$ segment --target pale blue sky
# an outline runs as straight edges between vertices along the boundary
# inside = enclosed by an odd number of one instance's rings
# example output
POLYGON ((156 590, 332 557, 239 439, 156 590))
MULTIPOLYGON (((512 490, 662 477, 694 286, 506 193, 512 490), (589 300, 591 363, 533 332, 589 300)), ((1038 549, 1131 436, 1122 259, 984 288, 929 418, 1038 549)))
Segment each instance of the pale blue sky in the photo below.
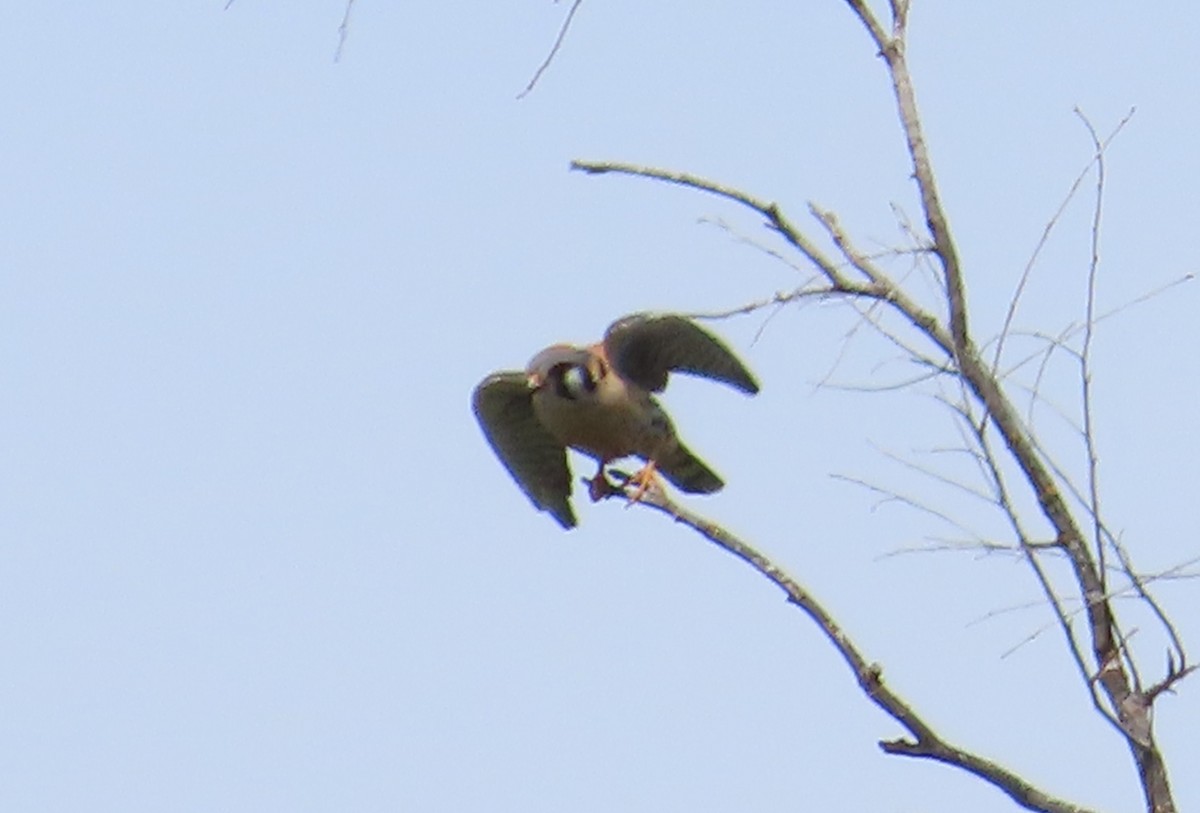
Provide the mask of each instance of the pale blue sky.
MULTIPOLYGON (((900 732, 859 694, 850 674, 809 623, 742 565, 654 512, 576 501, 582 526, 568 534, 530 508, 484 444, 468 408, 471 388, 490 370, 519 367, 546 343, 595 339, 612 319, 635 310, 722 310, 799 284, 798 274, 701 219, 769 240, 753 217, 725 202, 649 182, 568 173, 571 158, 624 160, 696 172, 778 201, 803 225, 807 200, 832 208, 864 247, 901 242, 890 202, 917 213, 884 71, 843 3, 585 2, 563 51, 531 97, 514 100, 552 41, 567 4, 356 3, 343 59, 332 62, 342 3, 103 4, 65 1, 8 7, 0 89, 0 376, 0 808, 15 811, 722 811, 1014 809, 998 792, 948 768, 883 756, 874 743, 900 732)), ((1049 621, 1042 606, 971 622, 1038 597, 1027 568, 1006 558, 951 553, 885 557, 948 529, 829 476, 849 473, 931 499, 985 536, 1004 528, 993 513, 886 460, 957 440, 946 413, 922 395, 868 395, 820 386, 857 321, 843 307, 816 305, 719 323, 764 383, 756 400, 694 381, 675 383, 665 398, 688 442, 729 481, 724 493, 688 502, 762 547, 826 602, 895 685, 946 734, 1073 800, 1112 811, 1141 808, 1127 752, 1095 715, 1054 632, 1001 656, 1049 621)), ((1200 26, 1192 4, 915 2, 909 51, 934 159, 962 249, 980 335, 991 334, 1042 229, 1091 151, 1076 105, 1106 133, 1136 104, 1138 111, 1110 153, 1100 292, 1102 311, 1195 270, 1200 112, 1194 45, 1200 26)), ((1195 282, 1105 322, 1096 343, 1098 422, 1108 517, 1147 571, 1200 556, 1193 519, 1200 441, 1193 422, 1200 330, 1195 282)), ((1091 212, 1084 197, 1069 209, 1038 267, 1019 326, 1056 332, 1080 316, 1091 212)), ((1157 720, 1181 808, 1200 806, 1200 683, 1162 700, 1157 720)), ((860 330, 833 379, 876 384, 902 369, 888 348, 860 330)), ((1182 631, 1200 648, 1200 601, 1194 581, 1159 586, 1182 631)), ((1078 467, 1078 445, 1048 409, 1037 416, 1049 442, 1078 467)), ((1147 667, 1164 662, 1162 635, 1135 612, 1147 667)), ((1068 407, 1078 390, 1061 363, 1046 391, 1068 407)))

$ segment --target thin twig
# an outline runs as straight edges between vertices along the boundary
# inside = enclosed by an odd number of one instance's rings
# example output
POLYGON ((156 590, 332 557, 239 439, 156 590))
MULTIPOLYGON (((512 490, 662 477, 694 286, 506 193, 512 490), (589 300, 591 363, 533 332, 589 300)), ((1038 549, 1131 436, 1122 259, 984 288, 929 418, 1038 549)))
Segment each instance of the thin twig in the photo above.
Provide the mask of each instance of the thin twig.
POLYGON ((994 495, 979 490, 966 483, 962 482, 935 470, 930 467, 919 464, 898 454, 873 445, 876 450, 886 458, 905 468, 923 475, 935 481, 955 489, 966 495, 992 505, 996 504, 994 495))
POLYGON ((969 402, 955 401, 940 392, 933 397, 941 404, 950 410, 955 419, 952 424, 962 444, 962 448, 970 457, 981 479, 991 490, 991 499, 997 507, 1003 509, 1002 498, 1002 484, 996 481, 993 468, 986 458, 987 451, 979 444, 976 433, 974 416, 970 413, 969 402))
MULTIPOLYGON (((1043 547, 1031 543, 1032 535, 1028 533, 1013 502, 1003 473, 993 450, 988 434, 989 421, 975 418, 969 413, 969 404, 964 400, 964 423, 972 430, 990 474, 990 479, 996 486, 997 501, 1006 517, 1045 598, 1052 609, 1069 651, 1097 712, 1118 730, 1124 733, 1124 729, 1111 711, 1104 707, 1085 658, 1083 647, 1078 640, 1063 604, 1038 556, 1043 547)), ((1066 549, 1060 533, 1054 544, 1066 549)))
POLYGON ((1015 544, 984 539, 976 540, 941 537, 936 535, 926 537, 926 544, 919 546, 910 545, 892 549, 876 556, 874 561, 882 561, 894 558, 923 554, 971 552, 980 558, 996 555, 1003 555, 1011 557, 1019 557, 1023 555, 1019 547, 1015 544))
MULTIPOLYGON (((1056 339, 1038 331, 1010 331, 1009 336, 1019 336, 1032 337, 1055 345, 1055 347, 1040 349, 1011 364, 998 375, 999 380, 1004 381, 1033 361, 1056 349, 1066 350, 1077 357, 1079 351, 1074 351, 1066 342, 1083 329, 1082 324, 1071 324, 1056 339)), ((1094 321, 1097 325, 1111 318, 1122 314, 1127 310, 1150 301, 1183 284, 1194 281, 1196 274, 1191 271, 1180 276, 1122 303, 1095 317, 1094 321)))
POLYGON ((1106 567, 1105 546, 1101 535, 1098 479, 1099 459, 1096 444, 1092 403, 1092 381, 1091 358, 1095 326, 1094 320, 1099 262, 1100 232, 1102 221, 1106 171, 1103 146, 1091 122, 1077 107, 1075 111, 1083 123, 1093 143, 1097 173, 1094 205, 1091 229, 1090 255, 1087 278, 1083 343, 1079 358, 1083 436, 1087 457, 1088 504, 1093 518, 1093 536, 1101 578, 1101 586, 1105 587, 1106 567))
POLYGON ((341 57, 346 40, 348 36, 349 24, 352 9, 355 0, 346 0, 346 4, 343 17, 338 29, 338 41, 333 62, 339 62, 341 57))
POLYGON ((1077 175, 1060 203, 1058 208, 1047 222, 1037 243, 1023 270, 1016 289, 1010 300, 1004 321, 997 341, 992 363, 993 374, 998 369, 1001 359, 1004 345, 1024 292, 1029 281, 1037 261, 1051 234, 1093 166, 1102 159, 1103 153, 1124 127, 1135 112, 1131 109, 1108 137, 1103 144, 1098 145, 1095 153, 1077 175))
POLYGON ((550 50, 543 62, 539 66, 525 88, 517 95, 518 99, 524 98, 532 91, 559 51, 575 15, 582 3, 582 0, 574 0, 550 50))
POLYGON ((776 204, 752 196, 735 188, 691 174, 620 162, 600 162, 580 160, 572 160, 570 169, 593 174, 624 174, 658 180, 702 191, 737 202, 757 212, 790 244, 798 250, 838 288, 843 282, 834 263, 797 229, 791 223, 783 214, 776 204))
MULTIPOLYGON (((1151 610, 1158 621, 1164 627, 1172 646, 1180 669, 1189 669, 1187 654, 1178 630, 1155 597, 1151 594, 1147 585, 1151 580, 1135 572, 1132 561, 1123 545, 1102 524, 1101 529, 1109 544, 1116 553, 1122 572, 1130 581, 1132 587, 1151 610)), ((1186 563, 1178 567, 1185 567, 1190 563, 1186 563)))
POLYGON ((834 479, 861 487, 880 496, 881 500, 874 505, 872 510, 888 502, 896 502, 939 519, 970 537, 982 541, 978 534, 944 512, 917 499, 857 477, 836 473, 828 475, 834 479))
POLYGON ((718 217, 703 217, 698 220, 700 224, 715 226, 728 234, 737 242, 754 248, 797 271, 806 270, 798 264, 778 250, 751 236, 741 232, 723 219, 718 217))

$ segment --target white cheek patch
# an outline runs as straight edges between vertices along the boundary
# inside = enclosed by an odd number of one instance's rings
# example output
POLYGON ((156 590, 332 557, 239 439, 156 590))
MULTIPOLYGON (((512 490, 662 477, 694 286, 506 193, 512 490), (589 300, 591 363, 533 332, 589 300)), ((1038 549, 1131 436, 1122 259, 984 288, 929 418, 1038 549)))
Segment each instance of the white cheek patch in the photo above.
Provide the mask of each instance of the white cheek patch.
POLYGON ((563 372, 562 380, 564 388, 571 398, 578 398, 584 396, 590 389, 589 384, 591 383, 583 369, 577 366, 572 366, 563 372))

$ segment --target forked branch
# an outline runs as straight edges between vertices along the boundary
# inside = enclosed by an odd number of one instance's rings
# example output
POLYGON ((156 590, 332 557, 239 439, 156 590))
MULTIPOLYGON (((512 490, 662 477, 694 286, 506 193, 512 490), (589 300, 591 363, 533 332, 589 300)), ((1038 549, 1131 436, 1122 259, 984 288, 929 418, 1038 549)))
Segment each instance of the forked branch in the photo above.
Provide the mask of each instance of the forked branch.
MULTIPOLYGON (((1029 489, 1054 539, 1053 547, 1066 554, 1087 622, 1085 631, 1076 636, 1064 619, 1061 602, 1038 562, 1039 546, 1032 545, 1020 521, 1013 526, 1028 561, 1064 627, 1067 641, 1098 711, 1121 732, 1134 756, 1148 811, 1172 813, 1175 809, 1163 758, 1153 738, 1151 707, 1155 699, 1192 671, 1174 634, 1175 651, 1164 678, 1146 689, 1136 679, 1131 656, 1119 632, 1099 557, 1104 551, 1094 465, 1085 505, 1090 508, 1095 550, 1072 509, 1059 469, 1040 447, 1007 393, 997 363, 988 363, 970 331, 965 280, 950 225, 936 183, 906 59, 907 0, 890 0, 890 34, 864 0, 845 0, 869 33, 887 67, 929 235, 929 250, 937 259, 945 301, 934 310, 924 307, 863 252, 857 250, 832 213, 810 205, 810 212, 824 228, 843 261, 829 257, 773 203, 735 188, 694 175, 625 163, 574 161, 571 168, 593 174, 614 173, 638 176, 680 185, 730 200, 750 208, 814 267, 826 285, 819 289, 823 295, 841 294, 889 306, 945 356, 938 369, 959 379, 964 401, 979 413, 970 421, 980 443, 987 447, 992 428, 998 441, 987 456, 995 478, 1005 468, 995 455, 1008 457, 1022 476, 1007 486, 1003 507, 1016 520, 1014 504, 1007 496, 1017 481, 1029 489)), ((833 619, 802 587, 765 557, 720 527, 686 512, 657 491, 644 500, 750 564, 774 583, 819 626, 848 663, 868 697, 904 726, 913 739, 880 744, 890 753, 929 758, 953 764, 983 777, 1029 809, 1065 811, 1079 808, 1042 794, 1003 768, 947 745, 899 698, 883 684, 878 667, 867 663, 833 619)), ((1090 269, 1084 373, 1085 386, 1091 375, 1086 363, 1091 328, 1094 324, 1095 260, 1090 269)), ((1127 574, 1133 574, 1132 565, 1122 557, 1121 565, 1127 574)), ((1089 437, 1089 459, 1097 459, 1089 437)))

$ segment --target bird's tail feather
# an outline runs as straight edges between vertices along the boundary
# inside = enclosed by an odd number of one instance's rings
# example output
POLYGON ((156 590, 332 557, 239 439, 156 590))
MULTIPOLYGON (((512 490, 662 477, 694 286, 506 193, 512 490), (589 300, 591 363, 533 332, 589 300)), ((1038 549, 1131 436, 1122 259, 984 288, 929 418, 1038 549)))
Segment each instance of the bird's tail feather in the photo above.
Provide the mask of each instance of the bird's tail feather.
POLYGON ((724 485, 723 480, 685 446, 681 442, 670 452, 657 459, 656 466, 671 483, 684 492, 693 493, 712 493, 720 490, 724 485))

